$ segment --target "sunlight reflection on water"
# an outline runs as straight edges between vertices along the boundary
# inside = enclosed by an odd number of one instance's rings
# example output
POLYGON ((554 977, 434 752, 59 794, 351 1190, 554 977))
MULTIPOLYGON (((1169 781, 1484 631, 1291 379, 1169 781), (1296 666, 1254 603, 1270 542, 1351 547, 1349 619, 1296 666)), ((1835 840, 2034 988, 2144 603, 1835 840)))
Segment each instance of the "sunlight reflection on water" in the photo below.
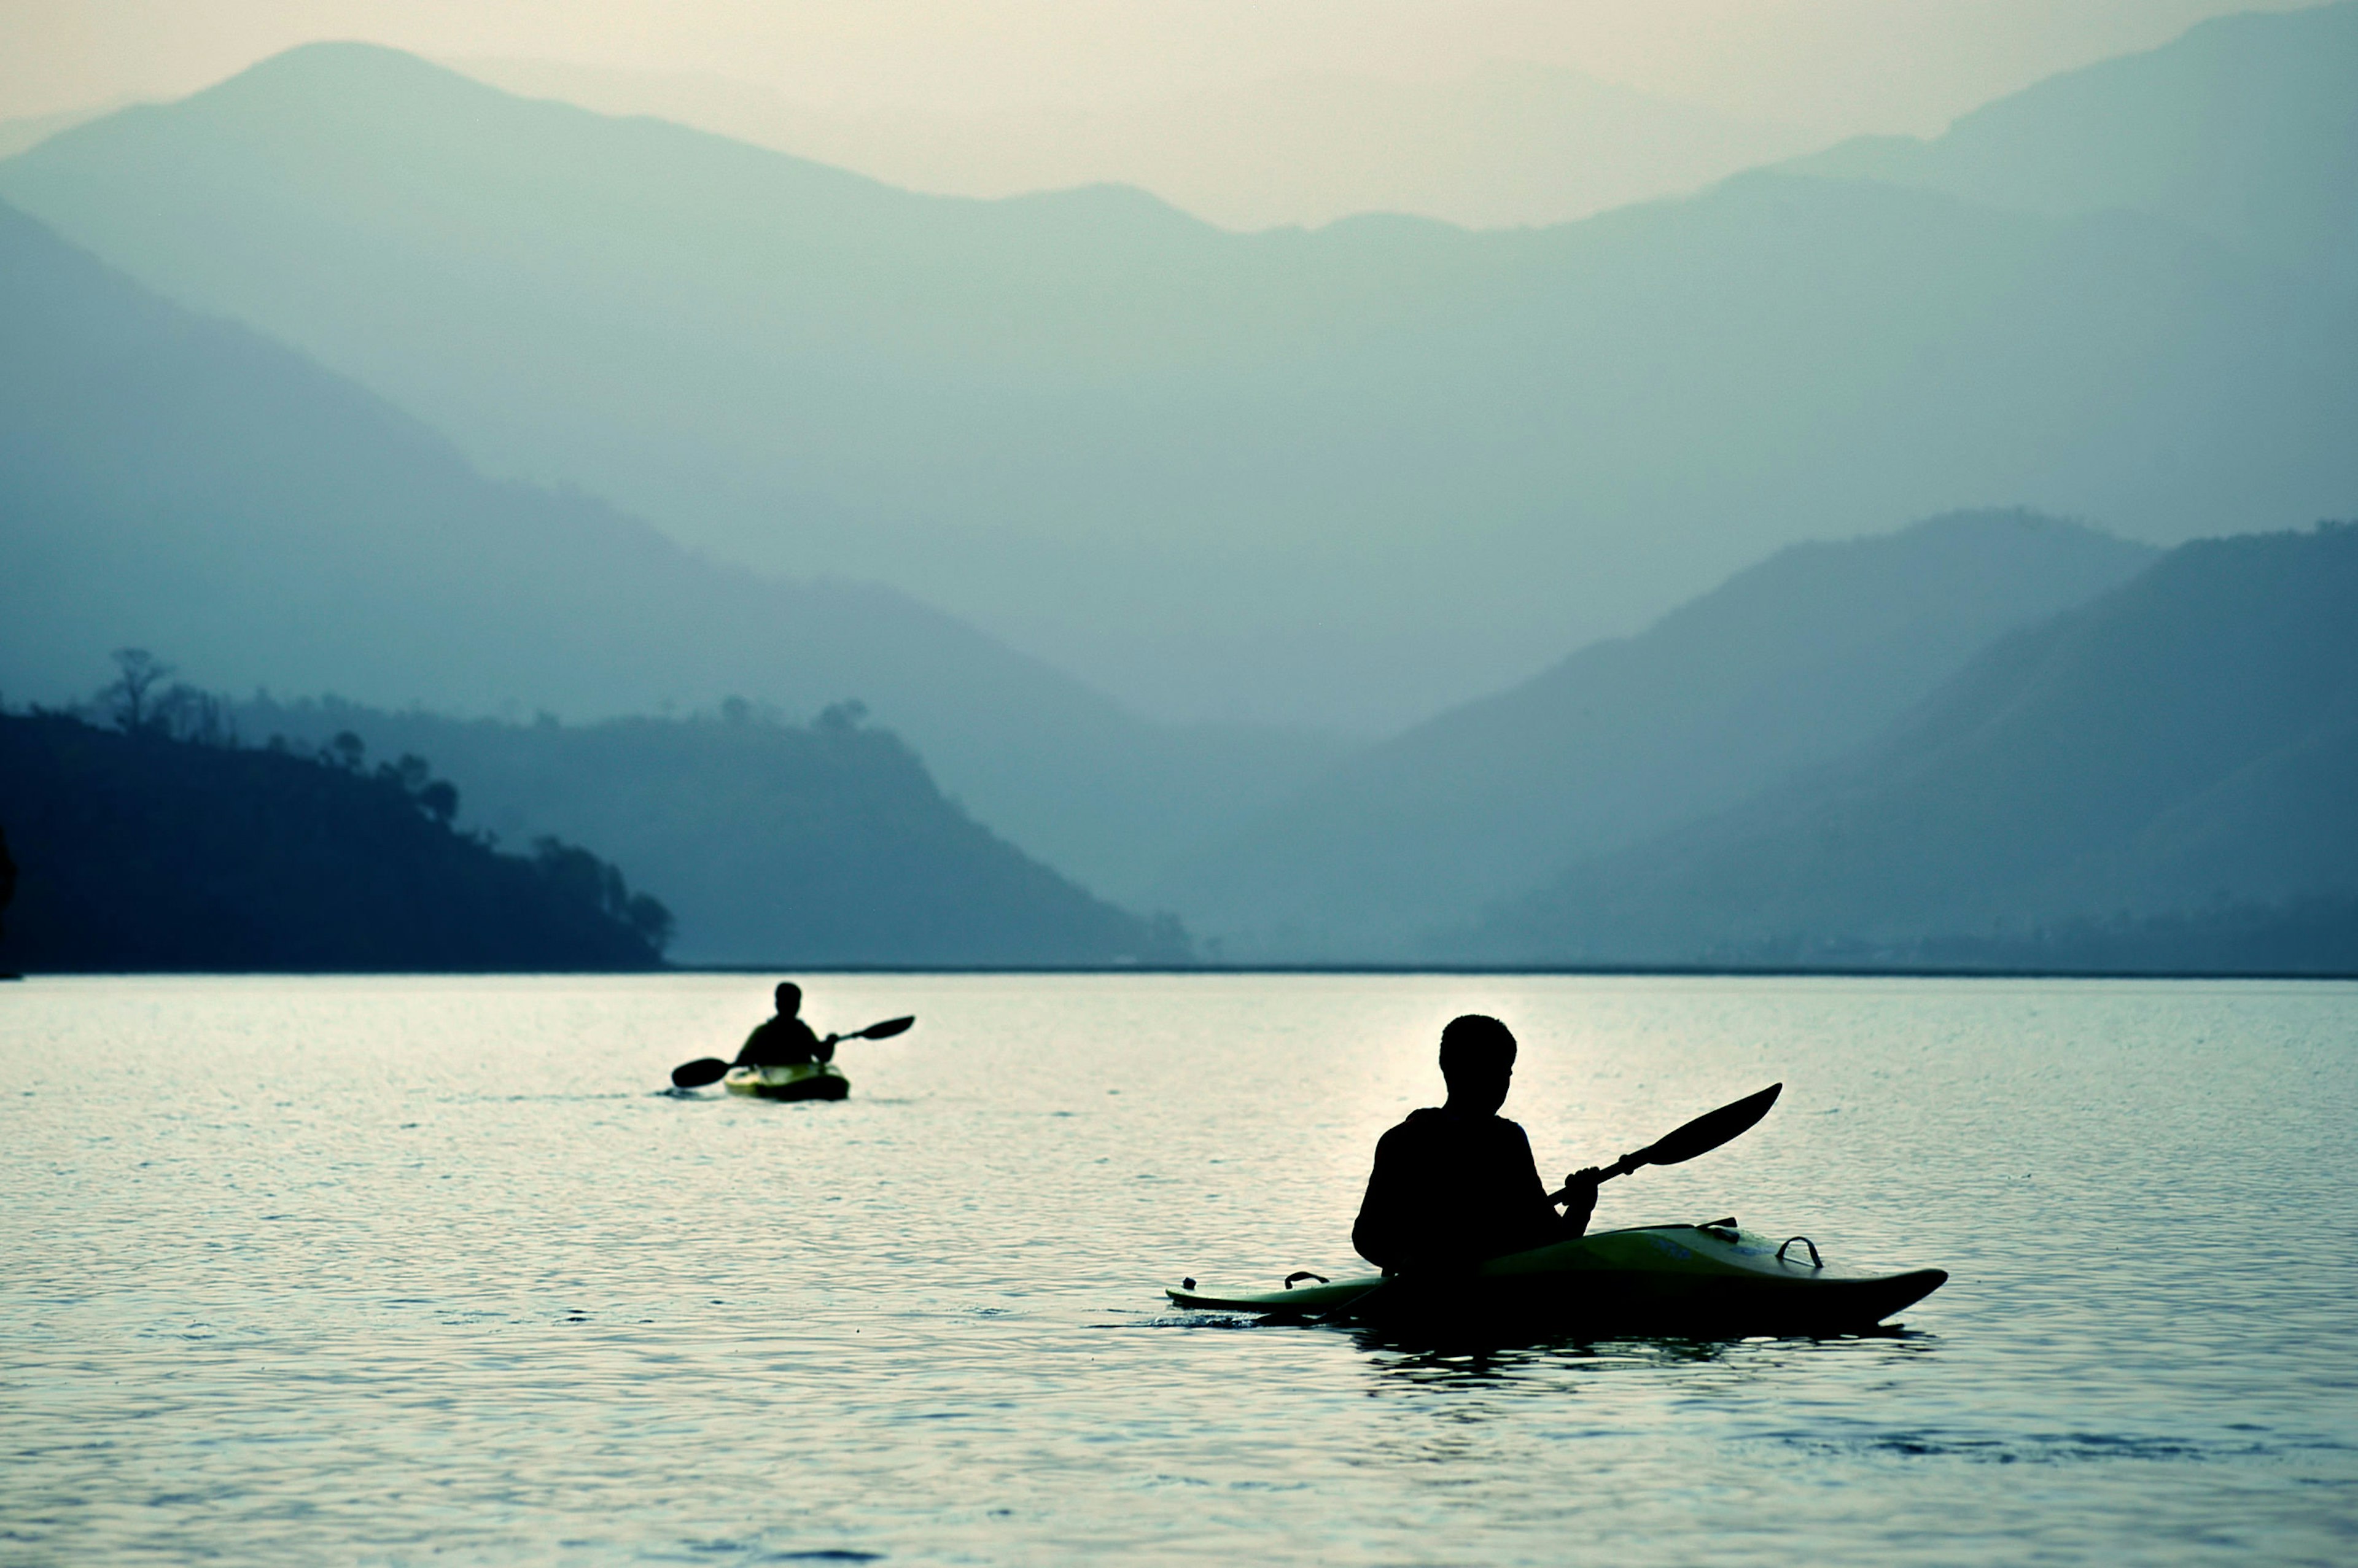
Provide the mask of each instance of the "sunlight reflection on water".
POLYGON ((822 1028, 916 1011, 911 1036, 844 1048, 856 1092, 842 1105, 784 1106, 657 1093, 676 1062, 728 1049, 763 1011, 761 978, 38 980, 0 989, 0 1560, 1052 1562, 1085 1559, 1660 1563, 2347 1561, 2358 1547, 2357 987, 2288 985, 1312 977, 837 977, 810 982, 822 1028), (1956 1276, 1894 1338, 1546 1346, 1444 1357, 1340 1329, 1251 1326, 1172 1312, 1159 1290, 1182 1275, 1264 1289, 1294 1267, 1356 1272, 1346 1238, 1375 1134, 1436 1091, 1430 1044, 1446 1016, 1474 1007, 1505 1015, 1525 1040, 1513 1100, 1550 1174, 1635 1147, 1702 1109, 1781 1077, 1779 1111, 1725 1151, 1608 1186, 1600 1225, 1738 1216, 1762 1230, 1807 1231, 1840 1262, 1942 1265, 1956 1276))

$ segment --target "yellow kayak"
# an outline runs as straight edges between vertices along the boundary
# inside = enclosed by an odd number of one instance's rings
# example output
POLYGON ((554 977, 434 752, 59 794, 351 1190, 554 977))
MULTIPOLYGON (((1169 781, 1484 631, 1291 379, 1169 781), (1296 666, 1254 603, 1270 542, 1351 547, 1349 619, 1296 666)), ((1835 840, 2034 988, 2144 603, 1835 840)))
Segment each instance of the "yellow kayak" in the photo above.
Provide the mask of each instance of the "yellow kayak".
POLYGON ((840 1100, 848 1096, 850 1085, 842 1071, 832 1063, 731 1068, 725 1077, 725 1088, 731 1094, 778 1100, 840 1100))

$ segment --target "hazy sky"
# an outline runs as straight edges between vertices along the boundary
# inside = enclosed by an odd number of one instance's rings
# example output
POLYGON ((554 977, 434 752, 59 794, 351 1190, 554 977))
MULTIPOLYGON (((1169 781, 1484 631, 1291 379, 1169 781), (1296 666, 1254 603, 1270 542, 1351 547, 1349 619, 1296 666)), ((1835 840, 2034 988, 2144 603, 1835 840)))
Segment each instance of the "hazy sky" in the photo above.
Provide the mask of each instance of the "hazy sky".
POLYGON ((38 115, 132 97, 176 97, 304 40, 352 37, 442 57, 541 58, 590 65, 720 73, 836 108, 970 109, 1171 96, 1310 70, 1439 80, 1500 58, 1569 67, 1619 83, 1824 131, 1935 130, 1963 110, 2058 70, 2164 41, 2203 16, 2241 10, 2299 8, 2294 0, 0 0, 0 118, 38 115))

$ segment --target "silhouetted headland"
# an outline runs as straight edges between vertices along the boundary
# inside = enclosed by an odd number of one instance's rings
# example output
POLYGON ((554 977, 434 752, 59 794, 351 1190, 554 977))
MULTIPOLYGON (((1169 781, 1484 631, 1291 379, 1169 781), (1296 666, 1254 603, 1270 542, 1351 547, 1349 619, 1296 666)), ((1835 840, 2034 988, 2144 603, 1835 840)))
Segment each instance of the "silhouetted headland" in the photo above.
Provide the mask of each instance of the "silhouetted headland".
POLYGON ((529 858, 504 854, 450 826, 457 792, 413 756, 370 769, 356 738, 321 756, 230 743, 227 736, 178 735, 146 717, 124 730, 103 729, 67 714, 0 715, 0 813, 20 871, 0 965, 29 971, 440 971, 645 969, 659 967, 670 917, 656 900, 630 892, 620 872, 583 849, 545 838, 529 858))

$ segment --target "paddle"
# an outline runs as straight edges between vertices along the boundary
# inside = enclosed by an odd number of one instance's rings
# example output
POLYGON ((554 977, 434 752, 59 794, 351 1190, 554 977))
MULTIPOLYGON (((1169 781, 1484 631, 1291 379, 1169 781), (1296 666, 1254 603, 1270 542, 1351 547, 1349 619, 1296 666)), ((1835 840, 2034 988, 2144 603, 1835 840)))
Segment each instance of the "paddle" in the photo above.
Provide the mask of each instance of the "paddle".
MULTIPOLYGON (((1600 1181, 1623 1175, 1647 1165, 1666 1165, 1683 1162, 1716 1149, 1751 1129, 1764 1118, 1782 1090, 1780 1083, 1696 1118, 1648 1147, 1624 1155, 1600 1173, 1600 1181)), ((1561 1202, 1571 1189, 1565 1188, 1550 1195, 1550 1203, 1561 1202)))
MULTIPOLYGON (((673 1086, 681 1088, 699 1087, 718 1081, 727 1074, 733 1064, 719 1058, 708 1057, 688 1062, 675 1069, 671 1076, 673 1086)), ((860 1039, 879 1040, 892 1037, 907 1031, 916 1022, 912 1015, 880 1022, 857 1032, 836 1036, 838 1042, 860 1039)))

